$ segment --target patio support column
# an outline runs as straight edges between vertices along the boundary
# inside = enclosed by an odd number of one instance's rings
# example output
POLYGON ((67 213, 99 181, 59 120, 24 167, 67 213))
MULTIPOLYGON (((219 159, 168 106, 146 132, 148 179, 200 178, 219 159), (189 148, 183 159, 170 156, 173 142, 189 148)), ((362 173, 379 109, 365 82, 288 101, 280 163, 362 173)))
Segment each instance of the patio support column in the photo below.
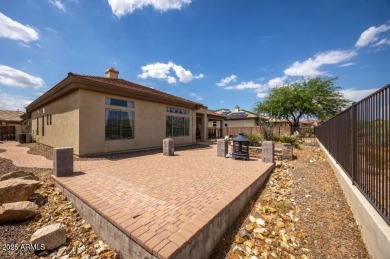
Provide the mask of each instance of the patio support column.
POLYGON ((201 129, 202 129, 201 132, 201 139, 202 141, 206 141, 208 137, 207 130, 208 125, 208 121, 207 114, 202 114, 201 129))
POLYGON ((221 120, 220 122, 220 126, 221 136, 220 137, 224 138, 225 136, 224 121, 225 120, 221 120))

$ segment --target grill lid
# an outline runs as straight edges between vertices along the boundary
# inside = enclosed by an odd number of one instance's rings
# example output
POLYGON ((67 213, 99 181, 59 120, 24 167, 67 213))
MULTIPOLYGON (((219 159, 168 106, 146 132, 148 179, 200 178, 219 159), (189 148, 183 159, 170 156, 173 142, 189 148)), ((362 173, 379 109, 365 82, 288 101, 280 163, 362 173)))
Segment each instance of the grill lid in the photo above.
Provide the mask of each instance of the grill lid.
POLYGON ((244 136, 244 133, 240 132, 233 140, 235 142, 249 142, 249 139, 244 136))

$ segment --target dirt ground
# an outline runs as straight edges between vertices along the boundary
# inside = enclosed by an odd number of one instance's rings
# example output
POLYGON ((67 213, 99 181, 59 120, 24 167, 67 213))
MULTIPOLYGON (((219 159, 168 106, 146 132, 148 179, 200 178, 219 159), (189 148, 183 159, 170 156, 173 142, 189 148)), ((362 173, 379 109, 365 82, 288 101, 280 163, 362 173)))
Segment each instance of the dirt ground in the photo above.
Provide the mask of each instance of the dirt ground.
POLYGON ((280 166, 273 171, 266 186, 260 191, 240 217, 225 235, 223 239, 214 252, 211 258, 230 258, 234 259, 243 258, 370 258, 361 237, 361 233, 343 193, 332 170, 328 164, 322 151, 317 147, 303 147, 299 149, 294 149, 295 161, 283 161, 280 166))

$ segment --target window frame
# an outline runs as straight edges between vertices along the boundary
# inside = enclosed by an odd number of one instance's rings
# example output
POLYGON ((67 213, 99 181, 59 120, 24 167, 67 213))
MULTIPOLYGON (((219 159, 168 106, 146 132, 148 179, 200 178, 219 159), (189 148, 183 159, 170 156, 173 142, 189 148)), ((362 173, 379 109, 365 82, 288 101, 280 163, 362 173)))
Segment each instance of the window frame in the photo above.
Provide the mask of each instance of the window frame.
MULTIPOLYGON (((178 116, 167 114, 166 117, 166 137, 189 137, 190 135, 190 117, 186 116, 178 116), (178 133, 178 129, 175 130, 175 125, 177 126, 178 126, 178 120, 175 124, 174 120, 177 120, 180 119, 182 120, 182 126, 181 133, 179 132, 181 134, 176 134, 178 133), (169 128, 168 126, 168 122, 170 126, 169 128)), ((179 130, 180 132, 180 127, 179 130)))
POLYGON ((105 121, 105 133, 104 135, 105 141, 126 140, 135 139, 135 102, 116 98, 106 97, 105 100, 105 117, 104 115, 105 121), (118 112, 119 117, 115 123, 118 125, 110 126, 117 128, 117 138, 112 138, 113 133, 108 132, 108 126, 107 124, 109 119, 108 116, 110 111, 118 112), (126 137, 125 129, 123 124, 126 117, 129 119, 129 128, 131 131, 131 137, 126 137), (124 104, 125 101, 126 106, 116 105, 121 102, 124 104), (110 100, 116 100, 113 105, 110 100), (125 117, 123 117, 125 113, 130 113, 125 117))

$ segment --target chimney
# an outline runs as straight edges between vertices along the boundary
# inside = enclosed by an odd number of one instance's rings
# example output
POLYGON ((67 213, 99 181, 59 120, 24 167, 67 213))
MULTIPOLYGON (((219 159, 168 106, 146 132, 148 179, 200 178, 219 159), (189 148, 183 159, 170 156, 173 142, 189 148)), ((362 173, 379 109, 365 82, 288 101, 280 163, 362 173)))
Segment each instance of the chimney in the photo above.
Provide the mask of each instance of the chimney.
POLYGON ((240 110, 240 108, 237 104, 233 111, 234 112, 239 112, 240 110))
POLYGON ((119 71, 117 71, 113 68, 112 67, 108 69, 105 72, 106 79, 107 78, 111 78, 118 79, 118 77, 119 71))

